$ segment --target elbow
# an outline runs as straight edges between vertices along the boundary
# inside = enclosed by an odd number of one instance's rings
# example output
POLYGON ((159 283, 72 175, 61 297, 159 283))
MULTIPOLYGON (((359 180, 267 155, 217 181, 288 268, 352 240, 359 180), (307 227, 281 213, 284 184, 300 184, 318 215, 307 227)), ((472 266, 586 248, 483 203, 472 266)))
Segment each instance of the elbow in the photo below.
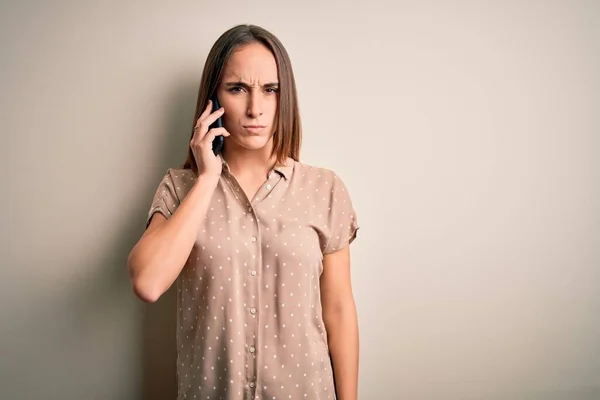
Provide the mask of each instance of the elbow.
POLYGON ((132 289, 135 295, 144 302, 149 303, 156 303, 163 293, 152 280, 147 278, 143 272, 143 269, 139 267, 135 261, 135 258, 130 255, 127 262, 132 289))
POLYGON ((144 285, 138 282, 132 281, 132 286, 134 293, 138 298, 144 302, 152 304, 156 302, 160 298, 162 294, 157 290, 148 287, 148 285, 144 285))
POLYGON ((354 302, 351 298, 344 301, 338 301, 331 304, 327 304, 323 309, 323 316, 324 322, 337 323, 351 319, 356 318, 356 307, 354 302))

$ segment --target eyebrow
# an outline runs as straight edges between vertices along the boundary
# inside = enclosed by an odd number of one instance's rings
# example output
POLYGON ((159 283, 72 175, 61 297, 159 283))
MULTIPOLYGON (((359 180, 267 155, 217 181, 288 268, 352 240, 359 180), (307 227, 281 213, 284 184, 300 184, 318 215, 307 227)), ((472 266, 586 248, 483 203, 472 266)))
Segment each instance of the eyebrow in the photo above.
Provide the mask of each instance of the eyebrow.
MULTIPOLYGON (((241 81, 236 81, 238 82, 227 82, 224 84, 226 87, 230 87, 241 86, 245 88, 247 88, 251 87, 250 85, 246 83, 241 81)), ((276 82, 271 82, 263 85, 262 86, 263 88, 267 88, 278 87, 280 83, 276 82)))

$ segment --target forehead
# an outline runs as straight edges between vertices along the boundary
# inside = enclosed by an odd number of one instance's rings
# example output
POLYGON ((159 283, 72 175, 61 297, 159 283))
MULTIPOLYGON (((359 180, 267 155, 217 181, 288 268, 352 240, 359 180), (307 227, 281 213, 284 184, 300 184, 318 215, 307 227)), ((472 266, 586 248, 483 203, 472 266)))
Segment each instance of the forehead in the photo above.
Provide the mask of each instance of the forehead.
POLYGON ((251 43, 240 48, 232 54, 226 63, 224 68, 223 75, 223 80, 238 80, 252 84, 256 84, 261 85, 265 83, 278 82, 277 64, 274 57, 268 48, 259 43, 251 43))

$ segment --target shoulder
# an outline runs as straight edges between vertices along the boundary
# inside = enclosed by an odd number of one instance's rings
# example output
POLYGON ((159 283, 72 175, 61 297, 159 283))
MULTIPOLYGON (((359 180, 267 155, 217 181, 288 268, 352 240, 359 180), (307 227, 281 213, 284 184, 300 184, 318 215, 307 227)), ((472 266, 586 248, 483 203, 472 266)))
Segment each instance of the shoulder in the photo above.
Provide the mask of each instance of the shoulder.
POLYGON ((317 190, 318 191, 324 190, 333 191, 346 191, 346 185, 340 174, 336 171, 328 167, 309 164, 301 162, 296 162, 294 174, 299 178, 299 181, 302 186, 308 186, 317 190))
POLYGON ((179 186, 183 185, 185 186, 191 183, 196 179, 196 175, 194 173, 191 169, 172 168, 168 168, 164 173, 163 182, 167 184, 173 184, 179 186))
POLYGON ((157 195, 167 196, 176 202, 184 198, 192 187, 196 179, 195 173, 191 169, 171 168, 167 168, 163 174, 157 189, 157 195))
POLYGON ((188 179, 193 178, 196 176, 195 175, 191 169, 187 169, 177 168, 171 167, 173 168, 168 168, 165 173, 165 176, 168 176, 170 179, 175 180, 188 179))
POLYGON ((294 173, 299 175, 299 177, 306 181, 323 184, 330 185, 337 180, 341 180, 340 175, 335 171, 329 168, 323 166, 319 166, 298 161, 295 164, 295 169, 294 173))

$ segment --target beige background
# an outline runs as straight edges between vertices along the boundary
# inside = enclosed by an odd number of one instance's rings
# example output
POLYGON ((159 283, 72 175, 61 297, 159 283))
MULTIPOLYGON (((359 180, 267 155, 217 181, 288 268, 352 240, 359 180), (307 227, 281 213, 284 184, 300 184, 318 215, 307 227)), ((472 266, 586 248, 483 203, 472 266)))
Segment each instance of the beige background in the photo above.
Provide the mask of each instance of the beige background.
POLYGON ((15 1, 3 1, 0 10, 0 104, 3 159, 1 297, 0 398, 11 399, 174 399, 174 318, 172 292, 150 307, 137 300, 130 289, 125 263, 128 252, 141 233, 151 197, 166 168, 183 162, 201 68, 210 46, 222 31, 240 22, 258 23, 278 35, 290 52, 297 78, 305 131, 302 161, 332 168, 344 178, 354 198, 362 229, 353 249, 353 275, 361 329, 360 399, 374 400, 591 400, 600 398, 600 3, 596 1, 535 1, 341 2, 231 1, 118 1, 15 1))

